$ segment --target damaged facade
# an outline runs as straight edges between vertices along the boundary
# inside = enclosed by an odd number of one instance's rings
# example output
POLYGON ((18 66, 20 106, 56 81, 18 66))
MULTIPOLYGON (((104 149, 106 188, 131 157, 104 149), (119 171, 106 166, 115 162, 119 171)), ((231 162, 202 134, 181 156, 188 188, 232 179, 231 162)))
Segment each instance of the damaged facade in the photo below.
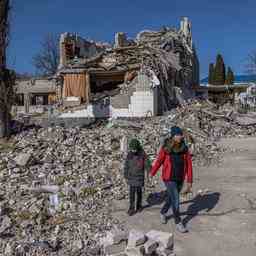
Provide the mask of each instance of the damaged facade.
POLYGON ((15 87, 16 95, 15 104, 13 107, 13 111, 19 113, 33 113, 38 112, 42 113, 42 112, 46 111, 49 106, 54 104, 57 102, 56 87, 54 80, 44 79, 30 79, 28 80, 18 80, 15 87))
POLYGON ((64 113, 63 116, 78 115, 78 116, 107 117, 119 117, 117 116, 131 117, 151 115, 157 115, 169 110, 174 106, 180 103, 185 99, 193 96, 193 86, 199 84, 199 64, 192 40, 191 24, 187 18, 183 18, 179 29, 163 27, 159 32, 149 31, 141 31, 134 40, 128 39, 124 33, 116 33, 114 46, 104 43, 98 43, 85 40, 76 35, 73 35, 68 33, 62 34, 60 41, 60 66, 57 74, 58 80, 58 96, 62 99, 62 103, 67 106, 76 104, 83 106, 79 109, 72 113, 64 113))
POLYGON ((244 91, 241 93, 236 95, 236 98, 243 107, 251 107, 255 108, 256 106, 256 84, 254 83, 250 83, 250 84, 246 89, 246 91, 244 91))

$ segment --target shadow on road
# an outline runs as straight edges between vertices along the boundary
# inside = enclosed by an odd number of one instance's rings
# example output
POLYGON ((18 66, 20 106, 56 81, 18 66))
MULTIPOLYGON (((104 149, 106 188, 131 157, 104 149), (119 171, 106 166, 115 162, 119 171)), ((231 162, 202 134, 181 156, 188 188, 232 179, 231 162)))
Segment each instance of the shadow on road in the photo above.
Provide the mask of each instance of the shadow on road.
POLYGON ((147 207, 152 207, 150 206, 158 205, 162 204, 165 200, 166 196, 166 191, 164 190, 165 191, 156 192, 158 193, 153 193, 149 194, 146 200, 148 204, 147 207))
POLYGON ((182 213, 182 215, 186 215, 185 219, 183 220, 184 224, 186 224, 190 221, 202 211, 206 212, 210 212, 213 208, 214 209, 218 202, 220 198, 220 193, 216 192, 212 193, 211 193, 203 195, 197 195, 192 201, 191 205, 190 205, 185 213, 182 213))
MULTIPOLYGON (((181 204, 190 204, 188 207, 187 211, 183 213, 180 214, 184 216, 186 216, 183 221, 185 225, 201 212, 209 212, 213 209, 214 209, 218 202, 220 198, 220 193, 218 192, 212 192, 214 193, 210 193, 202 195, 197 195, 196 197, 191 200, 182 202, 181 204)), ((148 208, 153 206, 156 205, 160 205, 165 201, 166 197, 166 191, 160 191, 162 192, 148 194, 149 195, 146 201, 147 201, 148 205, 144 206, 144 208, 148 208)), ((172 215, 171 215, 167 217, 172 219, 173 215, 172 215)))

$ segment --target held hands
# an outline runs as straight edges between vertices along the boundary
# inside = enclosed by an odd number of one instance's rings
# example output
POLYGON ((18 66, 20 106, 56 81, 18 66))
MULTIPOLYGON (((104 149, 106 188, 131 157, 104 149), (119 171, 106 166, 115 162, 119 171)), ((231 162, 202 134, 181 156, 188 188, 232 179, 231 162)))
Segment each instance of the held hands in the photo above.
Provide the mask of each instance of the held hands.
POLYGON ((189 191, 192 191, 192 183, 187 183, 187 187, 189 191))
POLYGON ((148 183, 151 187, 154 183, 154 180, 152 175, 149 174, 148 177, 148 183))
POLYGON ((192 193, 192 183, 187 183, 186 187, 183 193, 183 194, 187 194, 192 193))

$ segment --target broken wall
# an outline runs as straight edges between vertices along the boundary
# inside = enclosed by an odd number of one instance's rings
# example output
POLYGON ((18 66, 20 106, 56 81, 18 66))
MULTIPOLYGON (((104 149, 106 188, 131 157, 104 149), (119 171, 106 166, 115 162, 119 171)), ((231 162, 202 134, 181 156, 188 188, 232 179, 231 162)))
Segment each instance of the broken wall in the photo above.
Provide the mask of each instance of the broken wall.
MULTIPOLYGON (((129 73, 134 71, 139 72, 141 71, 150 77, 150 72, 153 72, 159 81, 156 92, 158 101, 156 113, 161 114, 180 104, 175 87, 180 88, 182 93, 179 95, 186 99, 194 97, 193 86, 199 85, 199 63, 196 51, 193 45, 192 38, 191 23, 187 18, 183 18, 181 22, 181 26, 179 30, 172 28, 164 27, 159 31, 154 31, 146 30, 139 33, 134 41, 127 39, 125 33, 120 32, 116 34, 114 47, 106 47, 106 45, 102 45, 84 40, 76 36, 66 35, 66 41, 73 39, 76 48, 80 48, 79 57, 75 58, 74 54, 66 66, 67 69, 80 69, 90 72, 100 72, 104 75, 110 72, 118 72, 129 73), (87 50, 81 54, 83 46, 87 50)), ((110 84, 105 81, 97 79, 92 79, 93 87, 106 87, 110 84)), ((124 79, 127 87, 131 85, 124 79)), ((116 82, 113 76, 113 82, 116 82)), ((111 76, 109 81, 111 84, 111 76)), ((97 89, 94 93, 98 93, 97 89)))
POLYGON ((75 34, 67 33, 63 33, 60 38, 60 62, 59 69, 61 69, 67 65, 69 64, 69 62, 77 58, 90 58, 102 52, 106 49, 108 45, 106 44, 102 44, 91 41, 86 40, 80 37, 75 34))

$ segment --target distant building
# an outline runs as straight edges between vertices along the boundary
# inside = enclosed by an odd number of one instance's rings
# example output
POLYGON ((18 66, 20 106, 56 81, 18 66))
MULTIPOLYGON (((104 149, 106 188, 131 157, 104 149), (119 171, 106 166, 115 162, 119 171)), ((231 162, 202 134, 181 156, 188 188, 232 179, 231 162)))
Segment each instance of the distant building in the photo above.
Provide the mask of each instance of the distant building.
POLYGON ((14 108, 15 108, 17 112, 25 113, 42 112, 46 111, 48 106, 56 103, 56 86, 54 80, 42 79, 30 79, 28 80, 18 80, 15 85, 16 97, 14 108))
POLYGON ((216 85, 198 86, 194 87, 195 93, 196 91, 196 96, 201 97, 205 99, 208 99, 213 102, 217 104, 231 103, 234 104, 241 93, 245 93, 251 85, 252 84, 246 83, 245 84, 227 85, 216 85))
POLYGON ((251 85, 247 88, 246 92, 244 92, 239 95, 237 95, 237 101, 244 107, 256 107, 256 84, 249 84, 251 85))

